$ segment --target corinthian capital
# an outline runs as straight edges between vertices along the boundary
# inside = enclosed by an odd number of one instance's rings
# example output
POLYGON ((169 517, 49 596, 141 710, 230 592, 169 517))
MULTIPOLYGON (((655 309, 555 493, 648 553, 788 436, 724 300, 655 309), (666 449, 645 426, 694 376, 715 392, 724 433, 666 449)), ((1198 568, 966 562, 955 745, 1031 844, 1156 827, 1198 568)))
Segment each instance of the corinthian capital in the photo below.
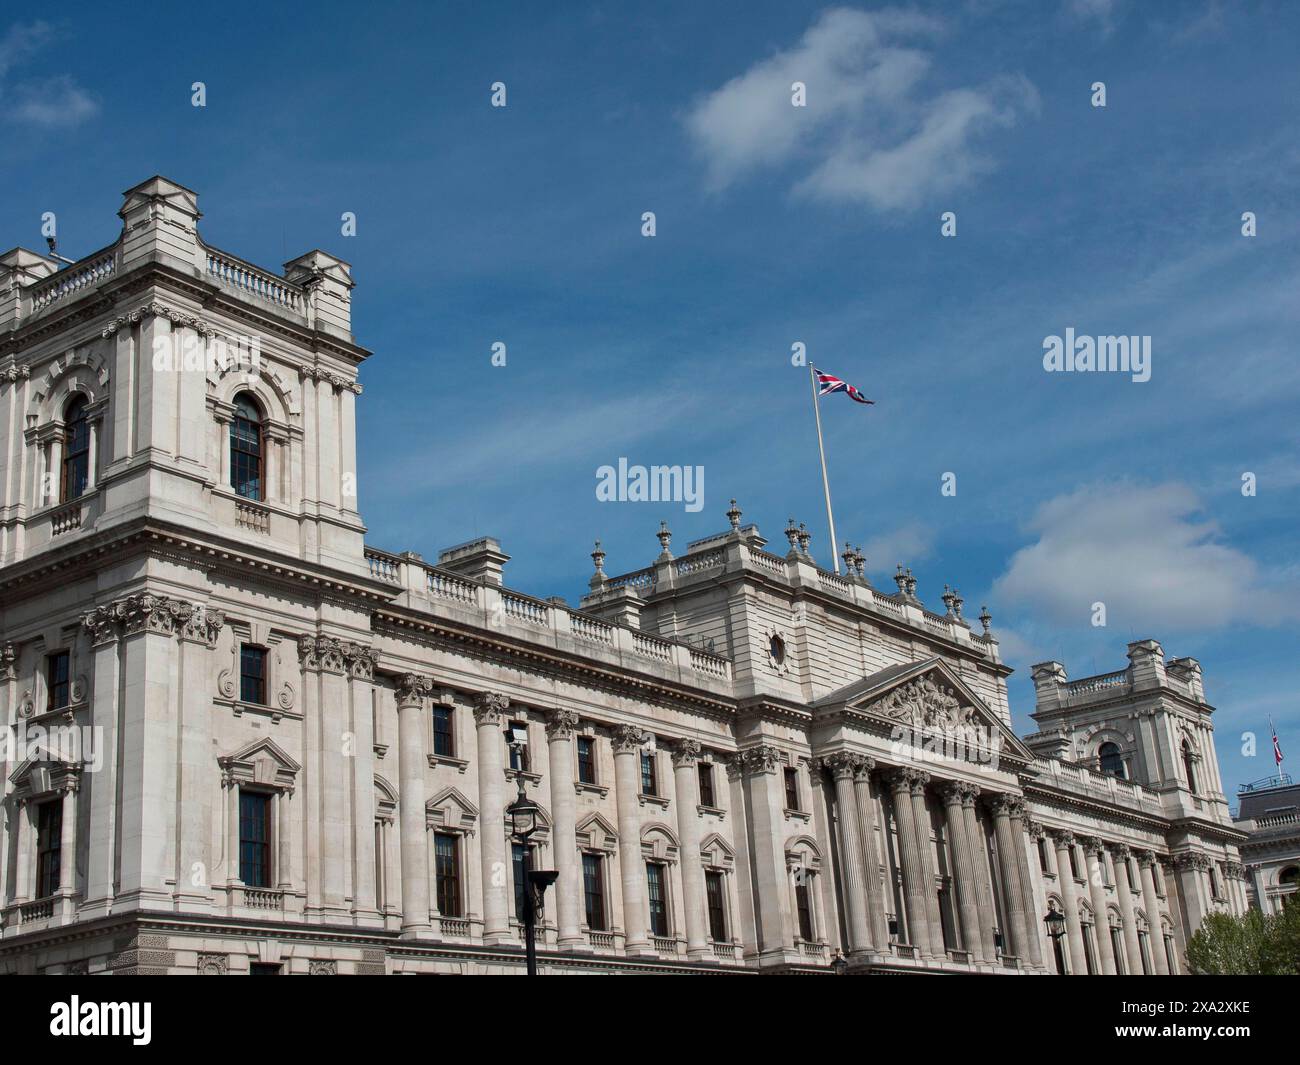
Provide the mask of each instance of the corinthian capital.
POLYGON ((574 712, 566 709, 556 708, 548 711, 546 715, 546 730, 548 739, 557 741, 568 739, 572 737, 579 723, 579 716, 574 712))
POLYGON ((1068 848, 1074 845, 1075 839, 1073 832, 1067 829, 1057 828, 1049 828, 1048 831, 1057 846, 1068 848))
POLYGON ((819 761, 820 766, 831 774, 832 778, 838 781, 852 781, 857 767, 857 757, 850 752, 840 751, 822 757, 819 761))
POLYGON ((781 762, 781 754, 778 748, 769 744, 759 744, 741 752, 745 773, 750 775, 774 771, 781 762))
POLYGON ((978 794, 978 788, 966 781, 944 781, 938 789, 946 805, 964 805, 968 799, 973 801, 978 794))
POLYGON ((696 765, 702 750, 700 741, 690 738, 684 738, 679 740, 673 745, 671 753, 673 763, 675 767, 692 767, 696 765))
POLYGON ((611 744, 615 755, 635 752, 647 743, 648 734, 638 726, 623 724, 615 727, 611 734, 611 744))
POLYGON ((412 705, 421 706, 424 698, 432 691, 432 682, 430 678, 414 673, 407 673, 398 678, 396 684, 396 698, 399 709, 408 707, 412 705))
POLYGON ((509 706, 509 700, 507 696, 501 693, 486 691, 475 694, 475 700, 474 715, 477 726, 499 725, 507 711, 509 706))
POLYGON ((1099 837, 1088 835, 1078 836, 1078 841, 1083 848, 1086 854, 1092 857, 1099 858, 1104 850, 1104 843, 1099 837))

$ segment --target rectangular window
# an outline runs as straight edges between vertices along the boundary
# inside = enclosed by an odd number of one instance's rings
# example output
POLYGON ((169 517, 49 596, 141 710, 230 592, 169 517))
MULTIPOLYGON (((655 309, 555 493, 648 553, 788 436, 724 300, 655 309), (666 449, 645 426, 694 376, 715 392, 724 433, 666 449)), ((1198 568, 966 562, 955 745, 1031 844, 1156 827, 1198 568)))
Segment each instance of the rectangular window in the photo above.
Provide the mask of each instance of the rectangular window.
POLYGON ((1071 874, 1076 880, 1080 879, 1078 870, 1079 870, 1077 855, 1077 847, 1071 846, 1068 850, 1071 874))
POLYGON ((1096 975, 1096 970, 1095 955, 1093 941, 1093 927, 1086 924, 1083 928, 1083 942, 1086 968, 1088 975, 1096 975))
POLYGON ((515 910, 515 916, 520 922, 524 921, 526 894, 527 874, 530 868, 530 856, 528 846, 512 842, 512 858, 515 910))
MULTIPOLYGON (((511 769, 520 772, 528 772, 530 768, 529 750, 526 744, 510 744, 509 749, 509 764, 511 769)), ((526 722, 514 721, 510 723, 511 729, 524 730, 526 735, 526 722)))
POLYGON ((70 665, 70 651, 60 651, 47 656, 47 675, 49 694, 48 710, 55 710, 67 706, 70 701, 70 685, 69 681, 70 665))
POLYGON ((455 757, 455 747, 452 723, 452 708, 445 706, 435 706, 433 710, 433 746, 435 755, 450 758, 455 757))
POLYGON ((249 972, 250 975, 281 975, 281 965, 276 963, 271 963, 251 962, 249 972))
POLYGON ((649 906, 649 921, 652 934, 657 937, 667 937, 669 933, 667 894, 667 882, 665 866, 659 863, 651 862, 646 864, 647 891, 649 906))
POLYGON ((1112 949, 1116 967, 1117 975, 1127 975, 1125 965, 1124 945, 1122 931, 1118 928, 1112 926, 1111 931, 1112 949))
POLYGON ((606 931, 604 894, 603 867, 601 856, 596 854, 584 853, 582 857, 582 863, 586 924, 590 931, 606 931))
POLYGON ((727 942, 725 894, 725 883, 723 875, 720 871, 706 870, 705 879, 710 935, 715 942, 727 942))
POLYGON ((1040 871, 1045 873, 1049 872, 1046 842, 1044 838, 1039 838, 1037 842, 1037 848, 1040 871))
POLYGON ((641 752, 641 793, 650 796, 658 796, 657 785, 656 762, 655 754, 648 752, 641 752))
POLYGON ((242 702, 257 705, 266 705, 266 683, 267 649, 250 644, 241 644, 240 655, 240 698, 242 702))
POLYGON ((578 736, 577 743, 578 778, 581 783, 588 784, 596 784, 594 741, 592 737, 584 736, 578 736))
POLYGON ((701 762, 698 766, 698 772, 700 804, 707 807, 716 808, 713 775, 713 764, 701 762))
POLYGON ((62 799, 37 805, 37 898, 45 898, 55 894, 59 887, 61 872, 61 847, 62 799))
POLYGON ((241 789, 239 799, 239 858, 240 878, 247 887, 266 888, 271 886, 270 852, 271 844, 271 796, 264 793, 245 791, 241 789))
POLYGON ((1141 888, 1140 881, 1135 872, 1133 860, 1130 858, 1125 858, 1125 867, 1129 885, 1131 891, 1141 893, 1141 888))
MULTIPOLYGON (((798 877, 795 888, 799 933, 801 940, 811 943, 814 939, 814 933, 810 889, 810 877, 806 872, 798 877)), ((894 935, 898 931, 895 924, 894 935)))
POLYGON ((797 769, 788 766, 784 771, 784 785, 786 808, 793 810, 799 810, 799 786, 797 769))
POLYGON ((1221 898, 1220 891, 1220 883, 1217 871, 1214 865, 1211 865, 1208 871, 1211 891, 1211 897, 1216 900, 1221 898))
POLYGON ((441 916, 462 917, 458 838, 452 833, 435 833, 434 839, 435 855, 436 896, 437 907, 441 916))

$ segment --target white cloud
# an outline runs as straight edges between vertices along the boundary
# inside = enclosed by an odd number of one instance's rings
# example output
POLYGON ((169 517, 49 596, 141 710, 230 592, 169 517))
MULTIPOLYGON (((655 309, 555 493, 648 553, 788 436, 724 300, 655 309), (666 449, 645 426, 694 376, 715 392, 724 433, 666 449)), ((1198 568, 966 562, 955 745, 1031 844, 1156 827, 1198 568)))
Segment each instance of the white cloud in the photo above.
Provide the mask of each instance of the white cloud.
POLYGON ((995 583, 992 596, 1000 602, 1020 606, 1050 622, 1089 626, 1093 602, 1105 603, 1108 627, 1146 635, 1178 630, 1211 630, 1234 624, 1273 624, 1300 616, 1291 582, 1284 573, 1266 573, 1254 559, 1223 542, 1217 524, 1202 516, 1199 499, 1189 487, 1176 483, 1147 486, 1124 482, 1088 486, 1056 498, 1040 507, 1028 526, 1039 539, 1014 554, 1005 573, 995 583))
POLYGON ((98 112, 98 103, 68 74, 56 75, 37 80, 29 80, 6 84, 9 73, 47 45, 55 36, 53 27, 41 20, 28 24, 14 24, 0 41, 0 112, 7 121, 45 127, 69 126, 77 124, 98 112))
POLYGON ((1067 0, 1066 6, 1069 13, 1080 21, 1095 21, 1104 34, 1109 34, 1113 28, 1113 22, 1117 5, 1115 0, 1067 0))
POLYGON ((998 78, 983 87, 967 87, 925 96, 920 87, 932 64, 932 54, 914 43, 934 39, 943 25, 929 16, 889 9, 871 13, 841 8, 825 11, 794 46, 760 62, 691 106, 685 125, 706 163, 710 185, 718 190, 754 171, 801 159, 812 173, 796 187, 799 194, 831 201, 865 202, 880 210, 916 207, 929 195, 952 189, 991 167, 991 160, 979 152, 976 142, 989 130, 1014 124, 1022 114, 1037 109, 1037 95, 1025 78, 998 78), (797 81, 806 85, 807 107, 792 107, 790 86, 797 81))
POLYGON ((912 521, 887 532, 876 535, 861 546, 869 568, 873 573, 893 573, 898 563, 909 566, 929 556, 933 546, 934 537, 932 529, 919 521, 912 521))

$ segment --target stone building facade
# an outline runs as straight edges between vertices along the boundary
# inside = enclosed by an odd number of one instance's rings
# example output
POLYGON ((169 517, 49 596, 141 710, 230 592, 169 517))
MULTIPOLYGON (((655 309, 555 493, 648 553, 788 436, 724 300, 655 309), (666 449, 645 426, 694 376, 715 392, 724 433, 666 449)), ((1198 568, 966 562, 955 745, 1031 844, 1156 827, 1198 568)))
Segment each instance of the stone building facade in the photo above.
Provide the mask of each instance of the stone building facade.
POLYGON ((1233 825, 1249 835, 1239 846, 1246 873, 1248 903, 1266 914, 1274 914, 1300 893, 1300 788, 1288 774, 1279 774, 1244 786, 1238 793, 1239 809, 1233 825))
POLYGON ((355 414, 366 351, 353 341, 349 265, 316 250, 271 273, 203 243, 196 193, 158 176, 126 192, 119 240, 70 266, 19 248, 0 257, 0 712, 5 722, 0 971, 27 973, 469 973, 522 970, 515 883, 525 863, 559 873, 542 913, 541 964, 546 971, 829 972, 839 957, 859 972, 1179 972, 1184 943, 1208 911, 1245 908, 1238 843, 1223 794, 1199 665, 1148 640, 1131 643, 1124 671, 1071 682, 1058 662, 1034 666, 1039 731, 1023 739, 1012 732, 1004 663, 986 610, 973 630, 958 593, 945 589, 943 614, 925 609, 909 570, 890 593, 872 586, 853 550, 843 577, 813 563, 807 533, 792 523, 777 554, 733 502, 723 531, 674 552, 667 527, 649 567, 609 576, 598 543, 589 592, 577 608, 509 590, 501 544, 489 537, 443 551, 435 562, 367 547, 356 495, 355 414), (507 836, 505 808, 520 787, 542 807, 541 825, 525 851, 507 836), (505 728, 523 729, 527 746, 507 747, 505 728), (1048 936, 1048 911, 1064 915, 1062 934, 1048 936))

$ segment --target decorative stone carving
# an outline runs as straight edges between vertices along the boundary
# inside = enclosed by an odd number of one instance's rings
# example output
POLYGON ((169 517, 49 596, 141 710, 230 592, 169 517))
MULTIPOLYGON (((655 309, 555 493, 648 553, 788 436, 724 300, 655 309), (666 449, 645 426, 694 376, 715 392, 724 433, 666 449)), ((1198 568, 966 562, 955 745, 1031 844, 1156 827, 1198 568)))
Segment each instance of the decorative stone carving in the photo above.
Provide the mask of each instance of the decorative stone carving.
POLYGON ((1175 868, 1179 870, 1192 870, 1200 872, 1207 871, 1211 865, 1211 860, 1207 855, 1197 852, 1185 852, 1173 856, 1172 861, 1175 868))
POLYGON ((1106 846, 1110 850, 1113 861, 1120 863, 1126 862, 1131 855, 1130 847, 1123 843, 1107 843, 1106 846))
POLYGON ((0 651, 0 680, 10 681, 17 679, 17 662, 18 654, 12 643, 6 643, 0 651))
POLYGON ((215 647, 225 622, 224 611, 197 605, 184 619, 179 632, 181 638, 205 643, 210 649, 215 647))
POLYGON ((501 693, 485 691, 478 693, 475 697, 474 717, 477 725, 499 725, 503 719, 509 707, 509 698, 501 693))
POLYGON ((688 766, 692 767, 697 764, 702 748, 700 742, 691 738, 684 738, 677 741, 673 746, 671 752, 672 761, 675 767, 688 766))
POLYGON ((1073 846, 1075 842, 1075 837, 1072 831, 1066 829, 1052 828, 1048 830, 1057 846, 1068 848, 1073 846))
POLYGON ((227 975, 229 964, 227 954, 199 953, 197 959, 197 970, 199 975, 227 975))
POLYGON ((637 750, 646 744, 647 733, 638 726, 620 725, 613 729, 611 739, 612 747, 615 754, 625 753, 637 750))
POLYGON ((556 740, 568 739, 572 737, 579 723, 579 717, 575 712, 564 709, 557 708, 549 711, 546 715, 546 732, 549 739, 556 740))
POLYGON ((741 752, 744 772, 749 775, 773 772, 781 764, 781 754, 778 748, 769 744, 761 744, 741 752))
POLYGON ((1099 860, 1105 848, 1103 841, 1099 837, 1093 836, 1080 836, 1078 839, 1086 854, 1099 860))
POLYGON ((423 699, 432 692, 433 685, 431 679, 422 675, 413 673, 407 673, 399 677, 396 684, 396 700, 399 707, 405 707, 413 704, 422 704, 423 699))
POLYGON ((944 781, 939 788, 940 793, 946 803, 960 805, 964 804, 968 798, 973 801, 979 794, 979 789, 970 783, 962 781, 944 781))
POLYGON ((325 960, 311 959, 308 964, 308 975, 337 975, 337 962, 333 960, 325 960))
POLYGON ((866 708, 894 720, 906 722, 915 727, 953 729, 979 726, 981 722, 972 706, 963 706, 952 688, 935 682, 930 675, 926 674, 892 690, 866 708))

